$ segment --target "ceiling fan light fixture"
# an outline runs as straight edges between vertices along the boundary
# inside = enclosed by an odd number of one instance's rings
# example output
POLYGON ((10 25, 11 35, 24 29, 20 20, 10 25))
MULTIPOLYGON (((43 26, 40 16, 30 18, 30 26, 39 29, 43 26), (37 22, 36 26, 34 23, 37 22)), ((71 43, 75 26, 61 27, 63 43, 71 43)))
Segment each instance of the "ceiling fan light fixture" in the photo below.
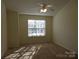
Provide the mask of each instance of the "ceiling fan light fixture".
POLYGON ((47 12, 47 9, 42 9, 40 10, 41 14, 43 11, 44 13, 47 12))

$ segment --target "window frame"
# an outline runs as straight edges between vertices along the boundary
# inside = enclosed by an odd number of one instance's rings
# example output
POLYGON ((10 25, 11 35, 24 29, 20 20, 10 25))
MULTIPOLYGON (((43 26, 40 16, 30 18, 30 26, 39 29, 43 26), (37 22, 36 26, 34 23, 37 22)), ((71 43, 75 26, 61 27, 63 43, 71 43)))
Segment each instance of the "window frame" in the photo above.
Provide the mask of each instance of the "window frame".
MULTIPOLYGON (((45 37, 46 36, 46 24, 46 20, 43 20, 45 25, 44 24, 45 27, 43 28, 44 30, 44 35, 41 35, 37 36, 39 35, 33 36, 35 35, 29 36, 29 27, 27 25, 28 29, 28 37, 45 37)), ((33 20, 37 21, 39 20, 31 19, 27 19, 29 20, 33 20)), ((41 18, 40 22, 42 20, 41 18)), ((27 20, 27 22, 28 22, 28 21, 27 20)), ((38 29, 38 28, 37 27, 37 29, 38 29)), ((39 27, 39 29, 40 29, 40 28, 39 27)))

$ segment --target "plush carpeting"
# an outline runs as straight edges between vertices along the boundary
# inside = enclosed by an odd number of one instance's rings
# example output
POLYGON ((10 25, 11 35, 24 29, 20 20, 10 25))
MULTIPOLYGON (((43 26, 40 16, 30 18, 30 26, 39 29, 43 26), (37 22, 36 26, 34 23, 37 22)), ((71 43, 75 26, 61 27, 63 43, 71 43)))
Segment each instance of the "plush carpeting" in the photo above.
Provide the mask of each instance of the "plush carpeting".
POLYGON ((48 43, 44 43, 46 44, 31 44, 27 46, 24 46, 10 54, 4 57, 4 59, 77 59, 75 55, 75 52, 70 52, 62 47, 58 46, 59 45, 48 43))

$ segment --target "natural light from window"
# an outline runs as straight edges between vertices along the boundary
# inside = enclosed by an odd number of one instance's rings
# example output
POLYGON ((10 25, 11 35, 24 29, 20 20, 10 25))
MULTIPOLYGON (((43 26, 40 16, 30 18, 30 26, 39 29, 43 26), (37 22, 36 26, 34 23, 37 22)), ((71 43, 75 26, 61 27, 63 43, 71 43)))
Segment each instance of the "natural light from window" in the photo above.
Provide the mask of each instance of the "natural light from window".
POLYGON ((29 37, 34 36, 45 36, 45 20, 28 20, 28 35, 29 37))

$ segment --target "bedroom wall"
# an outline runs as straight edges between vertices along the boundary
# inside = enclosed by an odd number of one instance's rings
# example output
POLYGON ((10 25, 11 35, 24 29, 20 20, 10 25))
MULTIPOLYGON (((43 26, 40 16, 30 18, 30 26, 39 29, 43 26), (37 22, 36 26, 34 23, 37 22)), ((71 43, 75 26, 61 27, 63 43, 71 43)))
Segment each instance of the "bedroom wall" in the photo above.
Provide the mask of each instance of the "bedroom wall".
POLYGON ((28 43, 33 43, 46 42, 51 42, 52 40, 52 17, 50 16, 37 16, 22 14, 18 14, 17 12, 7 9, 7 24, 8 28, 7 26, 8 38, 8 46, 9 48, 13 48, 20 47, 22 45, 24 45, 28 43), (44 20, 45 18, 46 22, 46 36, 42 37, 30 37, 32 38, 28 37, 28 29, 27 25, 28 27, 27 20, 29 19, 34 19, 38 20, 43 19, 44 20))
POLYGON ((51 42, 52 40, 52 17, 50 16, 35 16, 31 15, 19 14, 19 32, 20 36, 19 34, 20 41, 20 45, 23 45, 27 43, 33 43, 46 42, 51 42), (29 19, 41 20, 43 20, 41 19, 46 20, 46 36, 42 37, 28 37, 28 24, 27 20, 29 19))
POLYGON ((77 10, 78 12, 77 6, 77 2, 78 4, 77 0, 70 0, 70 2, 66 5, 65 6, 65 7, 60 10, 54 17, 53 24, 53 41, 59 45, 64 47, 69 50, 77 51, 78 37, 77 38, 78 34, 77 28, 78 30, 77 26, 78 24, 78 20, 77 17, 78 19, 77 15, 78 17, 77 12, 78 14, 77 10))
POLYGON ((7 8, 7 32, 8 38, 7 36, 8 42, 8 48, 14 48, 19 46, 18 33, 18 13, 14 11, 8 10, 7 8))
POLYGON ((6 15, 6 9, 4 1, 2 0, 1 3, 1 57, 4 56, 5 52, 6 54, 7 48, 7 28, 6 15))

